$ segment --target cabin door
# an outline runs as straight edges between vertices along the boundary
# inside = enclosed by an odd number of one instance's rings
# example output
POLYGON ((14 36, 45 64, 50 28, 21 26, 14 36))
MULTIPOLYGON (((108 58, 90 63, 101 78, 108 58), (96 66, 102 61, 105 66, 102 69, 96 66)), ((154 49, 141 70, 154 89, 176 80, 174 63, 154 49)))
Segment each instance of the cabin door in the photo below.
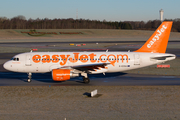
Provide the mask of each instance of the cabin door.
POLYGON ((25 64, 27 66, 31 66, 31 55, 26 55, 26 59, 25 64))
POLYGON ((140 65, 140 55, 138 54, 134 54, 134 65, 140 65))

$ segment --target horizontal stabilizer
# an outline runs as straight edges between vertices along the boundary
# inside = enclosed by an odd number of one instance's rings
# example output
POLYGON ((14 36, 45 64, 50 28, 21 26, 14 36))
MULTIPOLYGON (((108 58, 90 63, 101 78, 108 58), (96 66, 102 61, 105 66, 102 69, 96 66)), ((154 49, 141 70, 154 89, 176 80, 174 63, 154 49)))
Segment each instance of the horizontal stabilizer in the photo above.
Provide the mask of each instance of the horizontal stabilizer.
POLYGON ((173 56, 164 56, 160 57, 153 57, 150 59, 161 60, 166 60, 166 58, 175 57, 173 56))

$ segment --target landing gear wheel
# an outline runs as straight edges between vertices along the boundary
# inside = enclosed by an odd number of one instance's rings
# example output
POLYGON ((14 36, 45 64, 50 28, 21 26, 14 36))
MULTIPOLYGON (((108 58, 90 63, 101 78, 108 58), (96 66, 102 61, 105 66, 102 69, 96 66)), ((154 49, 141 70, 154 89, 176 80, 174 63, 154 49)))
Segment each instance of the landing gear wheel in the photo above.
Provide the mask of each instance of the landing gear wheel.
POLYGON ((84 83, 87 84, 91 81, 90 80, 89 78, 83 78, 84 83))
POLYGON ((31 79, 30 79, 27 80, 29 84, 31 81, 31 79))

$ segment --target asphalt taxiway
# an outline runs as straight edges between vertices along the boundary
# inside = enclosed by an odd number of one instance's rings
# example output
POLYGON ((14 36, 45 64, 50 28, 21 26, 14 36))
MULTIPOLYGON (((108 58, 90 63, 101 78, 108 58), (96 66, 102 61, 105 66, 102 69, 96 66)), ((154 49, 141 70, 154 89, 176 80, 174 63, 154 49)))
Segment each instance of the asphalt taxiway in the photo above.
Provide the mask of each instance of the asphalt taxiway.
POLYGON ((27 74, 25 73, 4 72, 3 72, 0 72, 0 86, 143 86, 170 85, 180 85, 180 76, 167 76, 147 75, 130 74, 122 73, 108 73, 105 75, 101 74, 93 75, 89 75, 90 80, 91 80, 89 84, 84 84, 81 77, 79 77, 73 78, 67 81, 60 82, 56 82, 52 80, 52 78, 51 73, 41 74, 33 74, 32 78, 32 82, 30 83, 27 82, 27 74))

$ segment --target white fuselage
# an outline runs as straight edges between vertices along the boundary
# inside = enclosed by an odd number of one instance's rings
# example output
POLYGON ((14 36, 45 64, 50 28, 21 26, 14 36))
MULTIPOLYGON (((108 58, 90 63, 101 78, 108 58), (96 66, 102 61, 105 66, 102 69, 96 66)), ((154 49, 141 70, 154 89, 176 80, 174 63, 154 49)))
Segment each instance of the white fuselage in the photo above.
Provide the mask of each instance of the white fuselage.
POLYGON ((135 69, 152 65, 168 61, 174 59, 175 59, 175 55, 171 54, 161 53, 151 53, 131 52, 30 52, 28 53, 24 53, 14 56, 12 60, 8 61, 4 64, 4 68, 8 70, 16 72, 33 73, 43 73, 50 72, 54 69, 58 69, 66 67, 71 67, 81 65, 93 64, 100 63, 107 63, 107 64, 106 68, 100 69, 94 70, 96 71, 91 71, 92 74, 101 73, 116 72, 120 72, 128 70, 135 69), (155 57, 162 57, 165 56, 170 56, 163 60, 152 59, 155 57))

